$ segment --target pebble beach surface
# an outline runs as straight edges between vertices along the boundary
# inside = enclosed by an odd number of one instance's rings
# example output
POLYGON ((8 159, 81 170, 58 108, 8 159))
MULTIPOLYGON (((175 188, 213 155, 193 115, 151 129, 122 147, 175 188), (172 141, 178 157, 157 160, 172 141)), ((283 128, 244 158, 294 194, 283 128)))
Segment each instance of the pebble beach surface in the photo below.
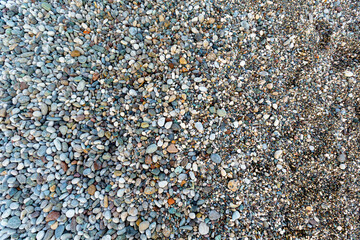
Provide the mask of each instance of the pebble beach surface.
POLYGON ((360 235, 359 127, 360 123, 360 5, 358 1, 313 0, 279 1, 253 0, 249 1, 221 0, 192 1, 58 0, 0 0, 0 240, 10 239, 43 240, 92 239, 96 240, 149 239, 358 239, 360 235))

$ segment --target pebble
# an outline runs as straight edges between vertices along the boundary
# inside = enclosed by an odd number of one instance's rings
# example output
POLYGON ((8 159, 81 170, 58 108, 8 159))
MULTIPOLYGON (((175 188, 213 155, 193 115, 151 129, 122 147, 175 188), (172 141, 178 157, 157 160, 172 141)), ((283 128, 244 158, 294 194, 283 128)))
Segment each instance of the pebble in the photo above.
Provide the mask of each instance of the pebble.
POLYGON ((157 149, 157 145, 156 144, 152 144, 148 146, 146 150, 146 153, 149 154, 154 153, 157 149))
POLYGON ((346 161, 346 155, 343 153, 338 156, 338 161, 342 163, 346 161))
POLYGON ((47 11, 50 11, 51 9, 51 5, 49 3, 43 2, 42 4, 41 2, 41 7, 47 11))
POLYGON ((180 64, 185 65, 187 64, 187 62, 185 58, 181 57, 180 60, 180 64))
POLYGON ((168 182, 166 181, 162 181, 158 182, 159 187, 161 188, 165 188, 168 184, 168 182))
POLYGON ((21 221, 19 217, 15 216, 14 216, 10 218, 7 223, 7 227, 14 229, 18 229, 20 227, 21 223, 21 221))
POLYGON ((95 194, 96 188, 94 185, 90 185, 87 190, 88 194, 93 195, 95 194))
POLYGON ((139 228, 140 232, 144 232, 147 228, 148 230, 148 228, 150 224, 148 221, 144 221, 139 224, 139 228))
POLYGON ((86 84, 84 80, 82 80, 78 83, 77 90, 78 91, 83 91, 85 88, 85 84, 86 84))
POLYGON ((222 160, 219 154, 215 153, 213 153, 213 155, 212 153, 210 157, 211 159, 214 163, 220 164, 222 160))
POLYGON ((239 181, 234 179, 229 181, 227 187, 228 185, 228 187, 231 191, 235 192, 239 189, 240 185, 239 181))
POLYGON ((349 71, 345 71, 344 74, 346 77, 353 77, 354 76, 353 72, 349 71))
POLYGON ((199 224, 199 233, 202 235, 207 235, 209 232, 209 228, 206 223, 202 222, 199 224))
POLYGON ((277 150, 274 155, 275 160, 276 159, 280 159, 283 153, 283 151, 281 150, 277 150))
POLYGON ((57 220, 60 216, 60 213, 57 211, 53 211, 51 212, 47 215, 45 221, 46 219, 46 222, 57 220))
POLYGON ((240 218, 240 213, 238 211, 234 211, 236 212, 233 212, 232 217, 232 221, 235 221, 240 218))
POLYGON ((165 119, 166 118, 163 117, 159 118, 157 122, 158 126, 163 127, 165 123, 165 119))
POLYGON ((69 209, 68 211, 67 209, 66 216, 66 217, 71 218, 75 215, 75 210, 71 209, 69 209))
POLYGON ((130 207, 128 210, 128 214, 131 216, 137 216, 138 215, 138 211, 137 208, 133 207, 130 207))
POLYGON ((170 144, 167 149, 168 152, 171 153, 177 153, 178 151, 178 150, 175 145, 176 144, 170 144))
POLYGON ((199 132, 203 132, 204 130, 202 123, 198 122, 195 123, 195 127, 199 132))
POLYGON ((220 214, 216 211, 213 210, 209 212, 209 219, 213 221, 218 220, 220 218, 220 214))
POLYGON ((227 113, 226 112, 224 109, 218 109, 217 111, 217 115, 221 117, 225 117, 227 113))
POLYGON ((150 195, 155 193, 156 192, 156 188, 149 186, 145 188, 144 193, 150 195))

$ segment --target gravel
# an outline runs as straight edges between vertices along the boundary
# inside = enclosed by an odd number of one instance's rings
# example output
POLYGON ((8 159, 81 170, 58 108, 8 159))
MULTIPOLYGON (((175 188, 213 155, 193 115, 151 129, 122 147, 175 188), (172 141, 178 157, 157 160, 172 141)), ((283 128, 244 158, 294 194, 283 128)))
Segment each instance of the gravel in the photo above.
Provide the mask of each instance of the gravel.
POLYGON ((140 1, 102 0, 44 1, 14 0, 0 2, 0 239, 117 239, 357 239, 359 235, 359 131, 360 115, 359 62, 360 18, 359 1, 140 1))

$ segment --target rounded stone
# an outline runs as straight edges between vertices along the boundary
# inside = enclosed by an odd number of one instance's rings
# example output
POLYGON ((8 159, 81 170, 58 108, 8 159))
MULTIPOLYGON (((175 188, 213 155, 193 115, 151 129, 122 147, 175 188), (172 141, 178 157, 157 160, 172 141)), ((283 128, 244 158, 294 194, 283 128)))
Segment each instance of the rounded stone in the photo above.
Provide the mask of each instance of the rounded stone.
POLYGON ((221 163, 222 160, 219 154, 215 153, 212 153, 210 157, 213 162, 218 164, 221 163))
POLYGON ((148 221, 144 221, 140 223, 139 226, 139 231, 142 232, 146 230, 146 228, 147 230, 150 224, 148 221))
POLYGON ((199 232, 201 235, 205 235, 209 233, 209 228, 206 223, 202 222, 199 224, 199 232))
POLYGON ((152 144, 148 146, 146 150, 146 153, 149 154, 154 153, 157 149, 157 145, 156 144, 152 144))
POLYGON ((209 212, 209 219, 213 221, 216 220, 218 220, 220 217, 220 215, 217 211, 213 210, 209 212))
POLYGON ((19 217, 15 216, 14 216, 10 218, 7 223, 7 227, 14 229, 16 229, 20 227, 21 223, 21 221, 19 217))
POLYGON ((67 209, 66 216, 66 217, 71 218, 75 215, 75 210, 73 209, 69 209, 68 211, 67 209))

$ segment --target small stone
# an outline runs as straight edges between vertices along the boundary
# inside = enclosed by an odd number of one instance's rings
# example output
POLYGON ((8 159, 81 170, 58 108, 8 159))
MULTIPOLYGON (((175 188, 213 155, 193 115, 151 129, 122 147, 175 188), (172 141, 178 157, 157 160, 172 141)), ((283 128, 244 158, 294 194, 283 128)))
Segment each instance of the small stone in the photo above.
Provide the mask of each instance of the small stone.
POLYGON ((81 7, 83 3, 82 0, 74 0, 75 4, 77 7, 81 7))
POLYGON ((201 122, 197 122, 195 123, 195 127, 199 132, 203 132, 204 130, 203 126, 201 122))
POLYGON ((81 55, 80 51, 76 50, 75 50, 73 51, 72 51, 70 55, 72 56, 70 57, 77 57, 81 55))
POLYGON ((158 182, 159 187, 161 188, 165 188, 168 184, 168 182, 166 181, 162 181, 158 182))
POLYGON ((160 117, 162 118, 159 118, 157 122, 158 126, 163 127, 165 123, 165 119, 166 120, 164 117, 160 117))
POLYGON ((217 111, 217 115, 221 117, 225 117, 227 113, 226 112, 224 109, 218 109, 217 111))
POLYGON ((138 220, 138 216, 128 216, 126 219, 127 221, 132 222, 136 222, 138 220))
POLYGON ((33 117, 38 118, 42 117, 42 113, 39 111, 34 111, 33 113, 33 117))
POLYGON ((14 229, 18 229, 20 227, 21 223, 21 221, 19 217, 15 216, 14 216, 10 218, 7 223, 7 227, 14 229))
POLYGON ((187 62, 185 58, 181 57, 180 60, 180 64, 185 65, 187 64, 187 62))
POLYGON ((276 159, 280 159, 283 153, 283 151, 281 150, 277 150, 274 155, 275 160, 276 159))
POLYGON ((148 146, 146 150, 146 153, 149 154, 154 153, 157 149, 157 145, 156 144, 152 144, 148 146))
POLYGON ((216 220, 218 220, 220 217, 220 215, 217 211, 213 210, 209 212, 209 219, 213 221, 216 220))
POLYGON ((346 77, 350 77, 354 76, 353 72, 349 71, 345 71, 344 74, 346 77))
POLYGON ((141 124, 141 128, 148 128, 149 127, 149 123, 145 122, 142 122, 141 124))
POLYGON ((235 221, 240 218, 240 213, 237 211, 235 211, 232 215, 232 221, 235 221))
POLYGON ((85 63, 87 60, 88 59, 84 56, 80 56, 79 55, 78 60, 80 63, 85 63))
POLYGON ((86 82, 83 80, 82 80, 78 83, 77 90, 78 91, 83 91, 85 87, 86 82))
POLYGON ((202 222, 199 224, 199 232, 201 235, 205 235, 209 233, 209 228, 206 223, 202 222))
POLYGON ((343 153, 338 156, 338 161, 342 163, 346 161, 346 155, 343 153))
POLYGON ((340 164, 340 169, 345 170, 346 168, 346 164, 340 164))
POLYGON ((93 195, 95 194, 96 188, 94 185, 90 185, 87 190, 88 194, 93 195))
POLYGON ((172 125, 172 122, 166 122, 165 127, 166 129, 170 129, 172 125))
POLYGON ((45 103, 41 103, 39 104, 42 115, 47 115, 48 111, 48 107, 45 103))
POLYGON ((167 238, 170 237, 171 233, 171 229, 170 229, 166 227, 165 226, 165 230, 164 228, 162 232, 164 236, 165 237, 167 238))
POLYGON ((41 3, 41 6, 44 10, 49 11, 51 10, 51 5, 48 3, 45 2, 41 3))
POLYGON ((52 230, 56 230, 58 227, 59 223, 57 221, 50 226, 50 227, 52 230))
POLYGON ((60 216, 60 212, 56 211, 53 211, 51 212, 47 215, 45 221, 46 219, 46 222, 57 220, 60 216))
POLYGON ((130 27, 129 29, 129 33, 134 36, 136 35, 138 31, 137 28, 133 27, 130 27))
MULTIPOLYGON (((43 212, 48 213, 46 212, 50 212, 53 206, 54 205, 50 203, 50 204, 47 205, 43 210, 43 212)), ((56 186, 55 184, 54 186, 56 186)))
POLYGON ((60 238, 63 233, 65 229, 65 226, 63 225, 61 225, 57 227, 55 231, 55 235, 56 239, 60 238))
POLYGON ((167 149, 168 152, 171 153, 177 153, 178 151, 178 150, 175 145, 176 144, 170 144, 167 149))
POLYGON ((128 214, 131 216, 137 216, 138 215, 138 211, 137 208, 133 207, 130 207, 128 210, 128 214))
POLYGON ((0 110, 0 117, 5 117, 6 115, 6 110, 7 109, 3 108, 1 109, 0 110))
POLYGON ((73 209, 69 209, 66 213, 66 217, 68 218, 72 218, 75 214, 75 210, 73 209))
POLYGON ((156 188, 149 186, 145 188, 144 193, 148 195, 154 194, 156 192, 156 188))
POLYGON ((265 76, 269 75, 268 72, 264 71, 262 71, 258 74, 261 76, 265 76))
POLYGON ((148 230, 148 228, 150 224, 148 221, 144 221, 140 223, 139 226, 139 230, 140 232, 144 232, 147 228, 148 230))
POLYGON ((222 160, 219 154, 215 153, 212 153, 210 157, 213 162, 218 164, 221 163, 222 160))
POLYGON ((59 129, 60 133, 63 135, 65 135, 67 133, 68 129, 68 127, 63 125, 64 126, 60 126, 59 129))
POLYGON ((240 186, 240 184, 238 180, 232 179, 234 180, 230 180, 228 183, 228 188, 232 191, 234 192, 238 190, 240 186))

